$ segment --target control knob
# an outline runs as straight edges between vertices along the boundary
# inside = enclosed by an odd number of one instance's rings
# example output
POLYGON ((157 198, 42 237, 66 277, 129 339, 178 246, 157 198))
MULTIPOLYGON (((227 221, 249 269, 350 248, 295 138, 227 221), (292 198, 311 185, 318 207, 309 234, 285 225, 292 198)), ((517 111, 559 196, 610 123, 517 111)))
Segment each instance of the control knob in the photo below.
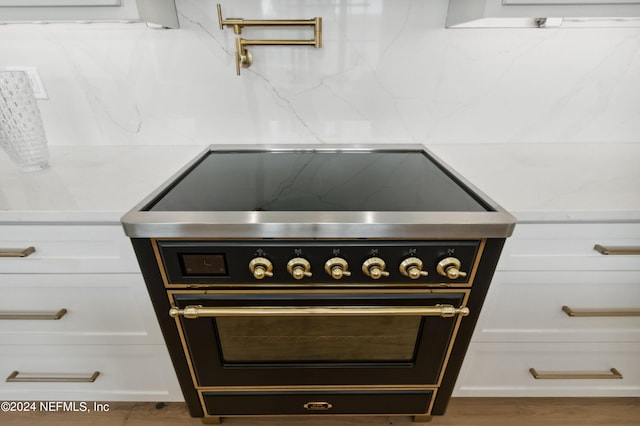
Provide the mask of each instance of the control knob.
POLYGON ((256 257, 250 261, 249 265, 249 269, 253 275, 256 279, 260 280, 266 277, 273 277, 273 266, 271 262, 267 259, 263 257, 256 257))
POLYGON ((287 270, 296 280, 300 280, 304 277, 312 277, 311 269, 311 265, 308 260, 300 257, 297 257, 290 260, 287 264, 287 270))
POLYGON ((371 257, 364 262, 362 266, 362 270, 364 274, 376 280, 384 276, 389 276, 389 272, 385 271, 386 265, 383 259, 376 257, 371 257))
POLYGON ((441 275, 450 279, 456 279, 460 277, 466 277, 468 273, 460 271, 461 264, 460 260, 454 257, 448 257, 441 260, 437 265, 437 272, 441 275))
POLYGON ((400 265, 399 268, 401 274, 415 280, 421 277, 428 276, 428 272, 423 270, 423 264, 422 260, 416 257, 410 257, 403 260, 400 265))
POLYGON ((345 276, 349 276, 352 274, 348 270, 348 264, 346 260, 339 257, 335 257, 330 259, 325 263, 324 268, 327 274, 328 274, 334 279, 338 280, 345 276))

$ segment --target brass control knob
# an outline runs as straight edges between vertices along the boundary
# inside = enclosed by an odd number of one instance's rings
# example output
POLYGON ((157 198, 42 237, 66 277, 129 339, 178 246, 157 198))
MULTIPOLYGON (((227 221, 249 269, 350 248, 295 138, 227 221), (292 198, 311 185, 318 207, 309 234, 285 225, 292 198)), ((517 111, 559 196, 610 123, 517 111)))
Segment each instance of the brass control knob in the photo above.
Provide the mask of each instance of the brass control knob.
POLYGON ((410 257, 403 260, 400 265, 399 268, 401 274, 415 280, 421 277, 428 276, 428 272, 423 270, 423 264, 422 260, 416 257, 410 257))
POLYGON ((448 257, 441 260, 437 265, 437 272, 441 275, 450 279, 456 279, 460 277, 466 277, 468 273, 460 271, 461 264, 460 260, 454 257, 448 257))
POLYGON ((372 278, 377 280, 384 276, 389 276, 389 272, 385 271, 386 265, 383 259, 376 257, 371 257, 364 262, 362 266, 362 270, 364 274, 372 278))
POLYGON ((330 259, 325 263, 324 268, 327 274, 328 274, 333 278, 337 280, 341 279, 344 276, 349 276, 352 274, 348 270, 348 264, 346 260, 339 257, 335 257, 330 259))
POLYGON ((253 275, 256 279, 260 280, 266 277, 273 277, 273 266, 271 262, 267 259, 263 257, 256 257, 250 261, 249 265, 249 269, 253 275))
POLYGON ((295 279, 299 280, 305 277, 312 277, 311 268, 311 264, 306 259, 299 257, 290 260, 287 264, 287 270, 295 279))

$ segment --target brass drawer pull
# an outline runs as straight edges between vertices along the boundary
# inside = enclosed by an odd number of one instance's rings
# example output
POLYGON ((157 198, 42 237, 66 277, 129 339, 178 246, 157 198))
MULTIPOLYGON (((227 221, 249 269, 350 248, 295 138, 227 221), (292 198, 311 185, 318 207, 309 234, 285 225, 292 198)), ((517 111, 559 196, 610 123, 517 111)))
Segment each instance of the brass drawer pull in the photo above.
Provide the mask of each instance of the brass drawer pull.
POLYGON ((640 311, 575 311, 567 306, 563 306, 562 309, 568 316, 573 317, 621 317, 636 316, 640 316, 640 311))
POLYGON ((70 376, 66 377, 60 376, 53 376, 45 375, 41 376, 19 377, 19 371, 14 371, 6 378, 6 382, 81 382, 92 383, 96 380, 100 373, 99 371, 93 372, 90 376, 86 377, 82 377, 70 376))
POLYGON ((606 247, 599 244, 596 244, 593 249, 604 255, 640 255, 640 247, 636 246, 610 246, 606 247))
POLYGON ((332 408, 333 406, 331 403, 322 401, 312 401, 304 404, 303 407, 308 410, 315 411, 328 410, 332 408))
POLYGON ((31 246, 24 249, 12 248, 0 249, 0 257, 19 258, 27 257, 36 251, 35 247, 31 246))
POLYGON ((49 313, 43 312, 26 312, 22 313, 16 312, 6 312, 4 313, 0 312, 0 320, 59 320, 67 314, 67 309, 63 308, 58 311, 49 313))
POLYGON ((623 377, 621 373, 617 369, 613 368, 609 369, 611 374, 605 373, 538 373, 534 368, 530 368, 529 371, 534 379, 622 379, 623 377))
POLYGON ((247 316, 306 316, 311 315, 334 316, 363 316, 374 315, 378 316, 391 315, 428 316, 453 317, 457 315, 466 316, 471 312, 467 307, 456 308, 452 305, 418 306, 391 306, 375 307, 355 306, 333 307, 311 306, 292 307, 284 306, 249 307, 207 307, 191 305, 181 309, 172 306, 168 314, 174 318, 182 316, 188 319, 196 319, 202 317, 247 316))

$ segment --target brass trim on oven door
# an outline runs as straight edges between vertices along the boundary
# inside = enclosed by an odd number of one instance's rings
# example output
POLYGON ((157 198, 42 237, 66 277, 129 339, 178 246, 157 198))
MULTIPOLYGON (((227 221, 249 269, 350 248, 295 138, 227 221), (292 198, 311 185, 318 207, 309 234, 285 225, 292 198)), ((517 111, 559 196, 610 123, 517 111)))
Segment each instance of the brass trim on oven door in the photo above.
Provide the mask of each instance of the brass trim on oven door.
MULTIPOLYGON (((324 391, 365 390, 433 390, 433 395, 425 413, 419 415, 430 415, 445 371, 464 315, 458 314, 452 335, 438 379, 437 383, 426 385, 327 385, 320 386, 300 385, 256 386, 201 386, 196 377, 195 371, 189 351, 183 328, 180 323, 182 317, 177 314, 174 318, 176 327, 190 374, 193 385, 197 391, 201 406, 206 413, 206 405, 203 399, 203 392, 236 390, 240 391, 283 390, 320 390, 324 391)), ((174 296, 180 294, 200 295, 213 294, 236 294, 238 290, 208 290, 198 289, 197 291, 181 289, 167 289, 167 295, 171 306, 175 306, 174 296)), ((447 289, 425 290, 433 294, 464 293, 462 304, 464 309, 470 297, 471 288, 447 288, 447 289)), ((243 290, 243 293, 256 295, 263 294, 297 294, 301 292, 289 289, 269 290, 257 286, 255 290, 243 290)), ((377 289, 350 289, 356 293, 364 295, 385 293, 389 290, 377 289)), ((393 293, 410 294, 421 294, 425 289, 413 289, 393 289, 393 293)), ((334 293, 335 289, 314 289, 313 293, 320 294, 334 293)), ((474 274, 479 262, 479 258, 474 265, 474 274)), ((482 240, 482 249, 486 240, 482 240)), ((417 413, 406 414, 412 416, 417 413)))
POLYGON ((181 309, 172 306, 168 314, 174 318, 181 316, 188 319, 195 319, 203 317, 242 316, 308 316, 312 315, 329 316, 426 316, 437 316, 445 318, 455 317, 456 315, 468 316, 470 312, 467 307, 456 308, 452 305, 444 305, 430 306, 393 306, 374 307, 366 306, 342 306, 338 307, 330 306, 273 306, 251 307, 204 307, 200 305, 191 305, 181 309))

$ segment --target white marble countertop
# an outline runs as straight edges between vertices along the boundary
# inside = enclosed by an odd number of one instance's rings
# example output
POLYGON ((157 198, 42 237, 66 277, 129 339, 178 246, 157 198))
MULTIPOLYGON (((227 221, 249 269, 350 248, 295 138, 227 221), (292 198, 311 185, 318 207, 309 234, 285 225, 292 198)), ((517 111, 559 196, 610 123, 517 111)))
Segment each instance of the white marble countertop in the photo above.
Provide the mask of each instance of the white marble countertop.
MULTIPOLYGON (((569 221, 640 221, 640 144, 514 144, 429 144, 429 149, 489 196, 516 216, 520 222, 569 221)), ((176 146, 51 146, 50 168, 42 171, 28 173, 20 172, 4 153, 0 152, 0 222, 9 223, 26 222, 85 222, 118 223, 120 217, 206 147, 202 145, 176 146)))

